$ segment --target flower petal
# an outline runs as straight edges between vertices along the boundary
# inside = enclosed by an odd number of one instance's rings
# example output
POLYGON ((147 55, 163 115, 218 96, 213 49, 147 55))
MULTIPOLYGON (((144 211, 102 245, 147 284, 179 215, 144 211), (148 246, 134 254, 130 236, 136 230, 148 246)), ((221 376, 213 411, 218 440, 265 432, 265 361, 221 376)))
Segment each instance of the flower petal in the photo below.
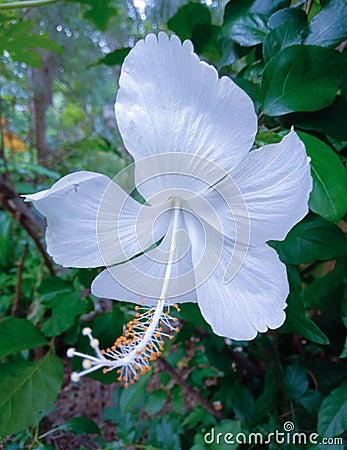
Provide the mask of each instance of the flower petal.
POLYGON ((143 248, 147 248, 164 235, 167 228, 163 220, 154 220, 159 213, 158 208, 153 208, 139 204, 117 185, 107 177, 97 173, 83 171, 67 175, 53 185, 51 189, 34 194, 25 196, 26 201, 32 201, 34 205, 47 219, 46 239, 48 252, 58 264, 68 267, 99 267, 104 265, 121 261, 142 251, 143 248))
POLYGON ((242 195, 247 206, 251 229, 251 245, 257 245, 270 240, 283 240, 291 228, 303 218, 308 213, 308 203, 309 195, 312 189, 312 181, 309 162, 304 145, 293 130, 285 136, 279 144, 272 144, 250 152, 232 175, 242 195))
POLYGON ((307 214, 309 194, 312 188, 312 179, 310 173, 310 168, 304 145, 300 140, 295 132, 291 131, 279 144, 272 144, 250 152, 239 166, 211 189, 200 192, 200 200, 196 197, 191 199, 187 202, 190 208, 213 225, 201 203, 201 198, 213 206, 220 220, 223 231, 223 235, 237 242, 241 241, 246 245, 258 245, 270 240, 282 240, 293 226, 307 214))
POLYGON ((252 145, 257 128, 257 121, 253 104, 247 94, 243 91, 228 77, 219 78, 215 68, 199 60, 190 41, 181 42, 177 36, 169 37, 162 32, 157 36, 151 34, 136 44, 124 61, 119 82, 120 88, 118 92, 115 108, 118 125, 126 147, 136 160, 155 154, 170 152, 189 153, 213 161, 228 172, 241 161, 252 145))
MULTIPOLYGON (((197 294, 199 306, 205 319, 212 327, 216 334, 238 340, 252 340, 258 332, 265 332, 269 328, 275 329, 285 321, 285 314, 286 300, 289 290, 285 265, 281 263, 276 252, 265 244, 256 248, 252 247, 245 249, 245 255, 234 252, 235 245, 231 240, 226 239, 219 265, 213 273, 204 283, 197 287, 197 294), (225 274, 231 263, 231 254, 233 259, 240 259, 241 267, 237 273, 230 282, 224 283, 225 274)), ((196 229, 194 234, 190 233, 192 248, 192 260, 195 265, 197 250, 200 245, 201 236, 196 229)), ((190 222, 189 229, 193 229, 194 225, 190 222)), ((233 264, 239 265, 239 261, 233 264)))

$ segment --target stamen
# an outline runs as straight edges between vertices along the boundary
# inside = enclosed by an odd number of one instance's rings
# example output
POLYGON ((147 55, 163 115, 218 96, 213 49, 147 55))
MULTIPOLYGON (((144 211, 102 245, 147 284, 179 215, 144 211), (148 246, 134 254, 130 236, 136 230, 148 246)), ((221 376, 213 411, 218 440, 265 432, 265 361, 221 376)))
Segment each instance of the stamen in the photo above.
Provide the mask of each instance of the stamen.
POLYGON ((175 337, 169 332, 179 332, 179 327, 170 325, 170 320, 173 324, 175 318, 170 315, 169 305, 165 305, 165 300, 160 299, 155 308, 150 307, 142 314, 134 320, 132 320, 126 325, 124 334, 117 339, 111 348, 103 349, 99 349, 99 341, 93 337, 91 328, 86 328, 82 330, 82 334, 89 336, 90 344, 97 356, 93 356, 78 352, 73 348, 68 349, 67 356, 70 358, 77 356, 83 358, 82 365, 84 370, 78 373, 74 371, 71 376, 71 380, 75 382, 79 381, 81 377, 102 368, 104 373, 117 369, 118 376, 118 380, 123 382, 125 387, 138 379, 140 375, 144 374, 151 370, 150 361, 155 361, 161 354, 164 348, 164 337, 169 338, 170 341, 175 337), (168 328, 167 332, 163 332, 163 325, 168 328), (131 328, 132 334, 127 333, 131 328))
MULTIPOLYGON (((164 349, 164 336, 170 340, 174 339, 172 332, 178 332, 177 318, 170 316, 170 303, 168 299, 167 291, 174 259, 175 244, 174 239, 178 226, 179 210, 179 200, 175 199, 174 205, 175 209, 173 219, 172 236, 168 262, 166 268, 163 285, 159 299, 155 308, 148 306, 135 306, 135 316, 125 327, 123 335, 117 338, 112 347, 105 350, 99 348, 99 341, 93 337, 91 328, 87 327, 82 330, 82 334, 88 337, 96 356, 81 353, 72 348, 68 349, 67 354, 69 358, 76 356, 83 358, 82 366, 84 371, 71 373, 71 380, 75 382, 79 381, 81 377, 97 370, 102 369, 104 373, 117 369, 118 379, 127 387, 135 382, 142 375, 151 370, 150 361, 155 361, 164 349)), ((175 303, 174 308, 180 312, 179 306, 175 303)), ((140 304, 146 305, 143 299, 140 304)))

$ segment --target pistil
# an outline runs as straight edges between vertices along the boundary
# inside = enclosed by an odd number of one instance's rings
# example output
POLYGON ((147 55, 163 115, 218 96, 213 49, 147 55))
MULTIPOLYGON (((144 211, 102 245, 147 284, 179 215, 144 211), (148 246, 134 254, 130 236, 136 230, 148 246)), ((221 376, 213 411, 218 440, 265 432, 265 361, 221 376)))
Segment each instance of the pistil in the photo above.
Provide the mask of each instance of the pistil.
MULTIPOLYGON (((160 296, 155 308, 147 306, 135 307, 135 317, 126 325, 124 333, 115 341, 113 346, 104 350, 99 349, 99 341, 93 337, 92 331, 88 326, 81 332, 88 337, 96 356, 81 353, 72 348, 67 351, 67 356, 71 358, 75 356, 83 358, 82 366, 84 370, 71 373, 71 380, 75 382, 79 381, 81 377, 102 368, 104 373, 114 370, 118 373, 118 380, 124 383, 125 387, 135 382, 139 377, 151 369, 150 362, 156 360, 164 349, 164 338, 173 339, 172 332, 180 330, 175 324, 177 318, 171 316, 170 306, 172 306, 168 300, 167 292, 174 260, 175 247, 175 235, 178 229, 179 209, 180 203, 179 199, 174 199, 173 204, 174 211, 173 215, 172 232, 169 255, 160 296)), ((179 306, 175 303, 174 308, 180 312, 179 306)))

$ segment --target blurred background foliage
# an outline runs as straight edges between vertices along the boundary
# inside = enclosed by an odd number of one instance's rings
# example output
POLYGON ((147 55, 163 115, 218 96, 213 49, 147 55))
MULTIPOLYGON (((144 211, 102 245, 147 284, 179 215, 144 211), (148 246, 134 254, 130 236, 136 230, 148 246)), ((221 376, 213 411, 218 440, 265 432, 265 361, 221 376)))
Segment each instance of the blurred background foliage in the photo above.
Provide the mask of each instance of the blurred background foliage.
POLYGON ((31 0, 0 3, 0 353, 0 449, 130 449, 197 450, 260 448, 343 448, 343 437, 347 427, 347 347, 346 340, 347 314, 346 240, 347 178, 345 167, 347 154, 347 75, 346 71, 347 7, 345 0, 210 0, 190 2, 183 0, 31 0), (113 109, 121 62, 137 40, 148 33, 162 30, 176 34, 182 39, 191 39, 201 58, 216 66, 221 75, 228 75, 250 95, 260 118, 256 146, 278 142, 294 124, 310 155, 314 185, 308 216, 291 230, 284 242, 270 242, 287 266, 291 290, 288 300, 287 319, 281 329, 260 335, 253 342, 233 342, 214 335, 194 304, 183 304, 179 319, 183 327, 152 371, 126 390, 116 382, 114 374, 96 374, 75 386, 69 381, 70 363, 64 356, 70 344, 87 351, 87 337, 80 337, 81 325, 90 324, 104 347, 111 344, 133 312, 128 305, 96 298, 90 294, 90 283, 98 270, 70 270, 55 266, 46 254, 43 239, 45 223, 23 203, 20 195, 51 186, 59 177, 76 170, 98 171, 112 177, 131 161, 118 134, 113 109), (330 445, 301 445, 288 442, 264 444, 207 444, 202 437, 214 427, 216 432, 270 433, 283 428, 283 422, 290 420, 298 430, 331 438, 330 445))

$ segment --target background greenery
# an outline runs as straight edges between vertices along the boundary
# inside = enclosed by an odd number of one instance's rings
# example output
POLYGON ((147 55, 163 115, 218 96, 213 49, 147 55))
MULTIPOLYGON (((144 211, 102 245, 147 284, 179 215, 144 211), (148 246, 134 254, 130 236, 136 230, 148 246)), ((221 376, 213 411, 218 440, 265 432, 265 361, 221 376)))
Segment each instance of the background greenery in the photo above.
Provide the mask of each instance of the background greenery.
MULTIPOLYGON (((248 445, 205 444, 202 436, 214 426, 217 432, 262 432, 282 431, 285 420, 295 423, 295 431, 316 432, 322 437, 342 437, 347 428, 347 346, 346 342, 347 312, 346 242, 347 178, 345 167, 347 152, 347 77, 346 68, 347 8, 345 0, 243 0, 194 2, 157 0, 95 0, 45 1, 46 6, 33 7, 34 1, 0 3, 0 350, 0 449, 138 449, 189 450, 252 448, 248 445), (47 187, 70 171, 85 169, 104 173, 112 177, 131 161, 117 132, 112 110, 121 63, 134 43, 148 32, 164 30, 192 40, 200 57, 215 65, 221 74, 230 76, 252 97, 260 118, 256 146, 277 142, 294 124, 310 155, 314 183, 308 216, 291 230, 284 242, 271 242, 288 268, 291 291, 288 299, 287 320, 280 330, 260 335, 252 342, 231 342, 213 334, 194 304, 183 305, 179 318, 183 327, 150 373, 126 390, 115 382, 114 374, 92 376, 76 386, 69 383, 70 363, 64 356, 69 345, 87 351, 87 337, 80 337, 81 326, 90 325, 104 346, 110 345, 132 313, 127 304, 94 298, 88 287, 98 270, 69 270, 56 267, 45 253, 43 241, 44 222, 23 203, 19 195, 47 187)), ((273 444, 257 445, 253 448, 301 448, 299 444, 273 444)), ((343 444, 330 446, 302 446, 302 448, 343 448, 343 444)))

